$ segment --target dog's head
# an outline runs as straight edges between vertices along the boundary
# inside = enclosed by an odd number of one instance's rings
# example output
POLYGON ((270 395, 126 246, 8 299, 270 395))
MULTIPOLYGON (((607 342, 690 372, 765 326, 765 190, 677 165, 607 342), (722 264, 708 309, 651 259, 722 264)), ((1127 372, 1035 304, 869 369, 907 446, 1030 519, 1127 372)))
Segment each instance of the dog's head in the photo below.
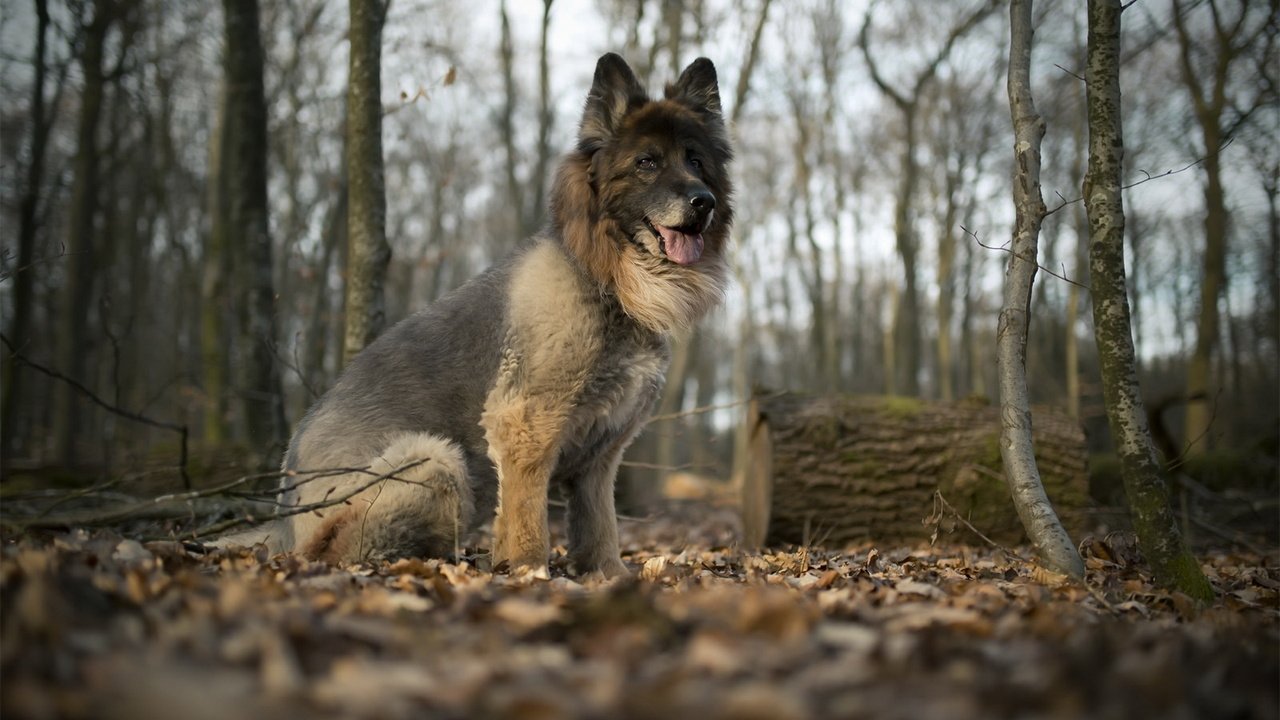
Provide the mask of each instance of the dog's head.
POLYGON ((618 279, 619 272, 640 268, 648 277, 645 302, 655 302, 653 288, 667 284, 663 291, 700 295, 681 300, 705 310, 719 294, 724 274, 723 251, 732 217, 728 171, 731 149, 722 113, 715 68, 709 59, 699 58, 687 67, 676 82, 666 87, 663 99, 651 100, 625 61, 616 54, 606 54, 599 60, 583 114, 577 146, 561 167, 552 199, 553 224, 573 253, 599 278, 638 286, 643 278, 618 279))
POLYGON ((592 156, 592 180, 601 200, 601 208, 635 244, 654 255, 683 266, 699 262, 705 253, 719 254, 728 220, 728 183, 726 177, 730 152, 722 116, 715 67, 704 57, 693 62, 674 84, 667 86, 664 100, 651 102, 627 64, 618 56, 610 53, 600 59, 586 104, 579 136, 579 150, 592 156))

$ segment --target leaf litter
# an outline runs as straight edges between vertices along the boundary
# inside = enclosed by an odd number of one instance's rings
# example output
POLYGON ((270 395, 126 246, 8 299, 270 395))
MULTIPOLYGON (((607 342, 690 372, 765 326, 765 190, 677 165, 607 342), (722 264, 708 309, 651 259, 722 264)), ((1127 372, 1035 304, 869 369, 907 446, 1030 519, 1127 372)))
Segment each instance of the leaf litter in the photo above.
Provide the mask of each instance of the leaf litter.
POLYGON ((1081 586, 1006 551, 944 543, 914 547, 781 548, 753 551, 738 547, 732 510, 682 504, 648 522, 623 524, 623 549, 633 577, 612 581, 568 576, 563 544, 557 545, 547 577, 490 572, 478 551, 457 562, 416 559, 336 567, 254 549, 200 553, 179 542, 141 542, 103 530, 7 536, 0 557, 0 712, 5 718, 420 718, 940 718, 1280 718, 1280 575, 1276 556, 1220 553, 1201 556, 1219 599, 1208 608, 1154 586, 1129 535, 1084 539, 1088 581, 1081 586))

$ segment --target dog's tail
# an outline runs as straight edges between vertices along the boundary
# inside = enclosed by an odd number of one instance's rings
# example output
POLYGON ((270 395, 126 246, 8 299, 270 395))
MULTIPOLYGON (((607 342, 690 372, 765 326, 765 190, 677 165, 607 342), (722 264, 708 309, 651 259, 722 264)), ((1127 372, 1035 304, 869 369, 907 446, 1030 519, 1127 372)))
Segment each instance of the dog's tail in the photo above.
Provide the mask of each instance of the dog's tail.
POLYGON ((451 557, 458 548, 474 513, 474 501, 461 448, 454 442, 429 433, 407 433, 393 438, 385 450, 372 460, 364 473, 355 473, 338 486, 355 489, 380 476, 386 476, 341 504, 323 510, 324 518, 304 531, 295 524, 297 550, 305 557, 337 563, 403 557, 451 557))

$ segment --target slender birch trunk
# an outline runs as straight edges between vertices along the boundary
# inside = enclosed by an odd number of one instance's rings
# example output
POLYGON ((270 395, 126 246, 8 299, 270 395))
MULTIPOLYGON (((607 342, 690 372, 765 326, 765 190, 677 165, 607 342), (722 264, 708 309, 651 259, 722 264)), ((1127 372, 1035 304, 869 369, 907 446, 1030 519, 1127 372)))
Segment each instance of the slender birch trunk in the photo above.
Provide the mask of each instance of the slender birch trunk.
POLYGON ((1123 145, 1119 75, 1121 0, 1089 0, 1086 80, 1089 123, 1089 164, 1082 191, 1090 224, 1090 271, 1095 331, 1101 369, 1104 399, 1113 440, 1122 463, 1123 481, 1140 547, 1160 584, 1206 602, 1213 600, 1213 590, 1181 539, 1158 464, 1137 377, 1125 277, 1123 245, 1125 219, 1121 191, 1123 145))
POLYGON ((1035 109, 1030 84, 1030 59, 1032 47, 1032 0, 1012 0, 1010 12, 1011 22, 1010 59, 1007 85, 1015 138, 1015 167, 1013 185, 1016 219, 1004 288, 1004 301, 999 317, 997 337, 1001 406, 1001 430, 1000 448, 1006 476, 1019 517, 1039 556, 1050 568, 1078 579, 1083 578, 1085 568, 1081 557, 1060 522, 1044 490, 1034 453, 1026 373, 1026 349, 1032 286, 1037 266, 1037 244, 1041 225, 1046 212, 1040 189, 1041 142, 1045 133, 1045 122, 1035 109))

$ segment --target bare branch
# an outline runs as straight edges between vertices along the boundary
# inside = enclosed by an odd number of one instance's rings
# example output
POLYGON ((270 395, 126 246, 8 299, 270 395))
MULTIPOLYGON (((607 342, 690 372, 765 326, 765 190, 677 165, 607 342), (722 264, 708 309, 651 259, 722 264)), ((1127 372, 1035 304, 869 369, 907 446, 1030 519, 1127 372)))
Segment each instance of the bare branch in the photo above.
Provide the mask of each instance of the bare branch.
MULTIPOLYGON (((1157 175, 1151 175, 1148 171, 1140 170, 1145 176, 1144 178, 1121 186, 1120 190, 1127 190, 1154 180, 1160 179, 1187 171, 1202 164, 1208 155, 1196 159, 1181 167, 1167 170, 1157 175)), ((1067 201, 1060 193, 1057 193, 1062 202, 1046 212, 1046 217, 1055 213, 1070 205, 1084 201, 1082 196, 1067 201)), ((1233 136, 1225 139, 1215 152, 1219 153, 1227 148, 1236 140, 1233 136)))
MULTIPOLYGON (((967 234, 973 238, 978 245, 985 249, 998 251, 1013 254, 1013 250, 1003 245, 999 246, 989 245, 983 242, 975 232, 961 225, 961 229, 967 234)), ((1088 291, 1089 286, 1071 279, 1064 274, 1060 274, 1044 266, 1037 263, 1036 267, 1040 270, 1051 276, 1088 291)), ((1036 262, 1035 258, 1022 257, 1021 259, 1032 262, 1036 262)))
POLYGON ((0 340, 10 352, 10 359, 54 379, 59 380, 76 390, 100 407, 120 417, 145 425, 178 433, 181 441, 180 462, 180 473, 186 488, 190 488, 190 479, 187 468, 188 452, 188 426, 157 420, 135 412, 127 410, 104 400, 82 383, 55 370, 32 360, 17 350, 6 335, 0 333, 0 340))

